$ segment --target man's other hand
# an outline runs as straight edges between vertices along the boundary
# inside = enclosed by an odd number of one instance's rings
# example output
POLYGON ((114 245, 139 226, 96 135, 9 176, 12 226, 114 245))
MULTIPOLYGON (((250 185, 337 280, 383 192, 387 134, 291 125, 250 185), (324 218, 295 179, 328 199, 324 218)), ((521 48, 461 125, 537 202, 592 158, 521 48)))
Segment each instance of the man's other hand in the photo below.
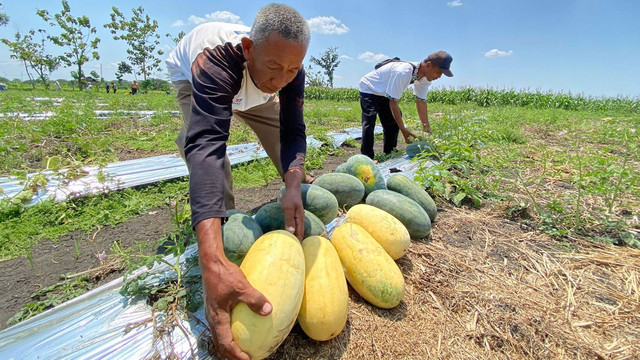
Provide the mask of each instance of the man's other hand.
POLYGON ((406 128, 402 129, 401 128, 401 132, 403 137, 406 144, 410 144, 414 141, 410 138, 417 138, 417 136, 406 128))
POLYGON ((284 215, 285 225, 285 229, 293 234, 301 241, 303 240, 305 215, 302 201, 301 190, 301 183, 304 178, 303 172, 299 169, 291 169, 286 172, 284 177, 285 185, 285 191, 280 200, 281 207, 284 215))

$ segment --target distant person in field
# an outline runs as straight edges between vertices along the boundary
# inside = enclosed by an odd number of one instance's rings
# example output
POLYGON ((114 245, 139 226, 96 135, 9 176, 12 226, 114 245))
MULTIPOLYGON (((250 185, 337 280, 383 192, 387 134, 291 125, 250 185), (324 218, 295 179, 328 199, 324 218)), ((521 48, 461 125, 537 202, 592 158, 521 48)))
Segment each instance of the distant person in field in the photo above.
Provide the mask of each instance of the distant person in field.
POLYGON ((55 83, 55 89, 56 91, 60 91, 61 90, 61 86, 58 80, 56 80, 55 83))
POLYGON ((303 113, 305 74, 303 64, 310 39, 310 30, 307 22, 294 8, 280 4, 269 4, 258 11, 252 28, 236 24, 210 22, 199 25, 183 37, 165 61, 184 120, 182 129, 176 140, 179 152, 185 160, 190 174, 189 190, 193 224, 197 236, 206 307, 205 314, 213 335, 214 344, 221 356, 236 359, 249 359, 230 338, 230 311, 239 302, 245 302, 254 312, 266 316, 273 310, 267 299, 250 285, 238 267, 226 259, 223 250, 221 227, 227 216, 226 211, 235 207, 232 185, 231 167, 226 152, 231 120, 244 122, 252 129, 283 179, 285 190, 280 202, 285 218, 285 228, 302 240, 304 229, 304 212, 301 196, 301 183, 307 179, 305 174, 306 144, 306 132, 303 113))
POLYGON ((110 84, 108 83, 105 84, 106 92, 107 94, 110 93, 110 84))
POLYGON ((133 83, 131 85, 131 95, 135 95, 138 91, 139 87, 139 85, 137 81, 133 81, 133 83))
POLYGON ((444 51, 438 51, 431 54, 421 62, 412 62, 396 60, 386 61, 379 64, 381 66, 362 77, 359 83, 360 101, 362 112, 362 134, 361 153, 373 159, 374 131, 377 116, 379 116, 383 131, 383 150, 385 154, 389 154, 395 149, 397 144, 398 132, 401 132, 404 139, 408 145, 416 135, 405 127, 398 102, 405 90, 412 84, 418 114, 424 131, 431 134, 427 108, 427 93, 431 82, 440 78, 442 74, 453 77, 450 67, 452 60, 451 55, 444 51))
POLYGON ((117 84, 116 86, 115 82, 111 82, 111 87, 113 91, 114 95, 117 91, 117 84))

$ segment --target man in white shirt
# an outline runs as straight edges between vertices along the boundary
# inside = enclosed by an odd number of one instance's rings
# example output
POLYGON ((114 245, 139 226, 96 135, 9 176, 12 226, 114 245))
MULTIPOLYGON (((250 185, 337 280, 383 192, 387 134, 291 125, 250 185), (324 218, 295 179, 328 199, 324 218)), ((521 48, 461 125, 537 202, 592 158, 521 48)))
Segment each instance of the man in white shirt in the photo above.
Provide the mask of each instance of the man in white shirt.
POLYGON ((383 128, 383 150, 385 154, 391 153, 397 145, 398 132, 401 132, 404 139, 407 144, 412 142, 411 138, 416 136, 406 128, 402 119, 402 113, 397 102, 410 84, 414 85, 414 94, 418 114, 425 132, 431 133, 426 102, 429 85, 443 74, 449 77, 453 76, 450 67, 452 60, 451 55, 444 51, 438 51, 429 55, 426 59, 419 63, 402 61, 394 59, 363 76, 359 83, 360 98, 362 113, 362 136, 361 153, 373 159, 374 129, 376 121, 376 116, 380 116, 380 122, 383 128))

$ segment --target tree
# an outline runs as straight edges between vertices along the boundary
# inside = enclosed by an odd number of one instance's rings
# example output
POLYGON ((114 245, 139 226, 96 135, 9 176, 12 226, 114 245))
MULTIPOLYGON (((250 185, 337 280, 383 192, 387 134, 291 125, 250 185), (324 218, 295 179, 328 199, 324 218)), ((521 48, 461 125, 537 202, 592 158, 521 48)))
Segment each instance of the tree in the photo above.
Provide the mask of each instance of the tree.
MULTIPOLYGON (((5 26, 9 21, 9 16, 2 12, 0 12, 0 26, 5 26)), ((4 8, 3 7, 1 2, 0 5, 0 9, 4 8)))
POLYGON ((35 30, 31 30, 23 36, 19 32, 15 34, 15 41, 11 41, 3 38, 0 41, 9 47, 12 54, 11 58, 23 61, 27 75, 35 89, 35 83, 29 69, 33 69, 36 73, 47 90, 49 87, 49 75, 60 66, 60 58, 50 55, 45 52, 44 39, 44 30, 38 30, 43 36, 41 43, 32 41, 35 34, 35 30))
POLYGON ((163 55, 163 51, 155 48, 160 44, 160 35, 156 33, 158 26, 158 22, 150 18, 148 14, 144 14, 144 10, 141 6, 136 9, 132 9, 133 15, 131 19, 127 19, 116 7, 112 7, 111 22, 103 26, 109 28, 115 40, 124 40, 129 46, 127 53, 129 54, 128 58, 132 65, 137 68, 136 74, 143 75, 144 81, 155 70, 160 69, 161 58, 156 57, 163 55))
POLYGON ((62 32, 57 36, 47 36, 47 38, 57 45, 69 49, 60 58, 63 63, 67 66, 77 66, 77 71, 71 73, 78 81, 79 89, 84 89, 84 75, 82 66, 90 60, 89 56, 97 60, 100 58, 97 50, 100 39, 96 37, 92 39, 97 32, 95 27, 92 27, 88 17, 84 15, 83 16, 75 17, 70 14, 70 6, 66 0, 62 0, 63 9, 52 17, 47 10, 37 10, 38 15, 52 26, 59 26, 62 32))
POLYGON ((145 80, 140 83, 140 86, 141 90, 145 91, 152 90, 169 91, 171 90, 171 86, 169 82, 165 80, 154 78, 150 78, 146 80, 145 80))
POLYGON ((174 37, 169 33, 168 32, 165 36, 170 39, 177 45, 180 40, 185 36, 185 32, 184 31, 180 31, 177 35, 178 36, 174 37))
POLYGON ((308 64, 306 71, 305 82, 307 87, 323 87, 327 86, 326 82, 324 80, 322 73, 319 71, 315 71, 310 64, 309 66, 308 64))
POLYGON ((340 62, 338 59, 337 47, 330 47, 323 53, 320 59, 318 59, 311 55, 310 61, 323 69, 325 74, 328 79, 328 83, 329 87, 333 88, 334 71, 338 66, 340 62))
POLYGON ((118 62, 118 68, 115 74, 116 77, 118 81, 118 84, 121 85, 124 74, 130 74, 134 71, 130 65, 123 61, 122 60, 119 64, 118 62))

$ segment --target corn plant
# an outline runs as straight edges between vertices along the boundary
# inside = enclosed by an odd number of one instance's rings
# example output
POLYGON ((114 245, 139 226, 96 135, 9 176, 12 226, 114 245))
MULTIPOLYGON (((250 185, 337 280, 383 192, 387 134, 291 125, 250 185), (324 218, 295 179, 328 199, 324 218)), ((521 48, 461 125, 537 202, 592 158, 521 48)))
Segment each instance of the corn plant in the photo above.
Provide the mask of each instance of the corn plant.
MULTIPOLYGON (((607 111, 615 110, 636 113, 640 112, 640 100, 626 97, 608 98, 599 98, 584 96, 580 94, 576 95, 569 93, 557 93, 523 90, 505 89, 499 90, 488 88, 476 88, 469 87, 458 89, 439 89, 430 91, 427 99, 429 103, 441 103, 453 105, 474 104, 484 107, 499 106, 514 106, 536 108, 551 108, 569 110, 607 111)), ((312 100, 359 101, 359 91, 355 89, 349 89, 341 88, 335 89, 320 87, 307 87, 305 91, 305 98, 312 100)), ((413 101, 413 94, 409 90, 401 98, 401 102, 413 101)))

